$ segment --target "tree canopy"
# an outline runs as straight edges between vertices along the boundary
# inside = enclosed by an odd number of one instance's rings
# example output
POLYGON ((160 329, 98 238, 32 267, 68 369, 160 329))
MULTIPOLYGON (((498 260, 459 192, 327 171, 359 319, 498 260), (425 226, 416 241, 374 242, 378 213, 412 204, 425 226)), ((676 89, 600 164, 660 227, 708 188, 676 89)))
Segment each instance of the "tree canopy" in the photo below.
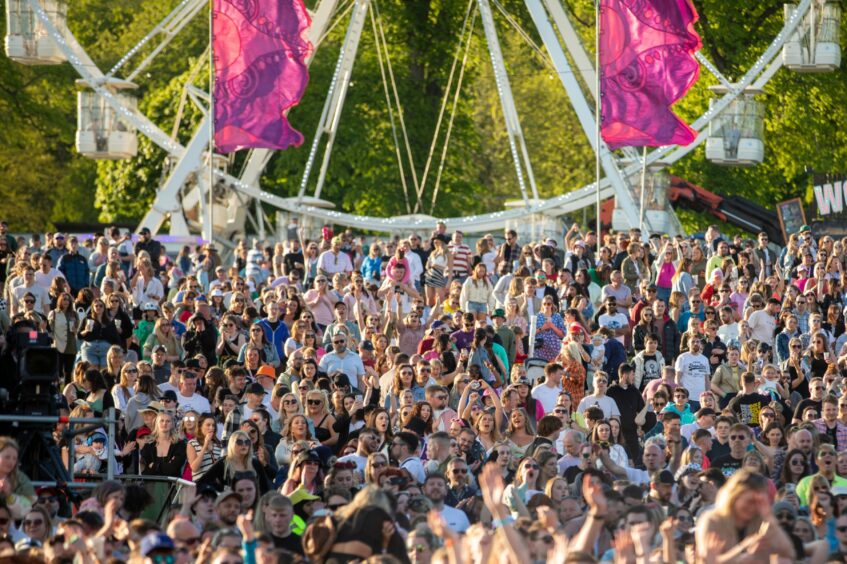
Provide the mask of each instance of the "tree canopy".
MULTIPOLYGON (((519 194, 495 82, 479 18, 475 23, 435 209, 430 206, 453 96, 446 89, 468 3, 452 0, 377 0, 378 8, 418 180, 423 176, 444 95, 449 93, 448 108, 422 194, 423 212, 445 217, 497 210, 519 194)), ((56 221, 139 221, 161 183, 165 153, 139 135, 139 157, 130 161, 95 162, 76 155, 73 147, 76 122, 76 75, 69 65, 27 67, 0 56, 0 111, 7 122, 0 132, 0 168, 6 176, 0 194, 12 230, 43 230, 56 221)), ((808 181, 805 168, 839 173, 847 159, 846 106, 843 102, 847 73, 801 74, 782 69, 766 87, 765 163, 750 169, 720 167, 706 161, 702 146, 672 167, 671 172, 717 193, 743 195, 764 205, 805 194, 808 181)), ((581 187, 593 179, 593 155, 559 80, 535 46, 546 53, 521 0, 500 0, 492 5, 514 95, 541 196, 550 197, 581 187)), ((407 213, 373 27, 367 22, 322 195, 345 212, 389 216, 407 213)), ((182 95, 187 80, 207 89, 208 18, 197 16, 139 77, 139 108, 163 129, 186 143, 201 112, 182 95)), ((738 80, 762 53, 782 26, 782 1, 735 3, 716 0, 697 0, 705 54, 729 80, 738 80)), ((69 5, 69 27, 101 69, 109 69, 179 1, 76 0, 69 5)), ((261 179, 264 190, 284 196, 296 195, 346 27, 346 19, 334 27, 320 46, 311 68, 310 84, 300 105, 290 112, 290 120, 307 138, 302 147, 275 154, 261 179)), ((676 109, 691 122, 708 108, 708 86, 717 82, 704 68, 699 83, 676 109)), ((594 19, 592 0, 564 0, 590 53, 593 49, 594 19)), ((685 213, 684 225, 692 231, 713 220, 709 217, 685 213)), ((230 158, 230 170, 238 173, 246 157, 243 151, 230 158)), ((404 161, 410 203, 415 203, 410 164, 404 161)), ((131 69, 146 52, 144 48, 128 65, 131 69)))

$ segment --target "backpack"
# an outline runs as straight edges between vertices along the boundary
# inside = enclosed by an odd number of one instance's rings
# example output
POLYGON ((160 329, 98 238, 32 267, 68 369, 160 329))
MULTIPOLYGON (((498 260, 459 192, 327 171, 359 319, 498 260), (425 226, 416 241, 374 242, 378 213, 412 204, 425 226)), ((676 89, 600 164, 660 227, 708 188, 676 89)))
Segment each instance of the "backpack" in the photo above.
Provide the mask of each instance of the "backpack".
POLYGON ((310 562, 321 564, 335 543, 338 532, 336 523, 331 515, 324 515, 313 520, 307 527, 302 536, 302 544, 304 551, 310 562))

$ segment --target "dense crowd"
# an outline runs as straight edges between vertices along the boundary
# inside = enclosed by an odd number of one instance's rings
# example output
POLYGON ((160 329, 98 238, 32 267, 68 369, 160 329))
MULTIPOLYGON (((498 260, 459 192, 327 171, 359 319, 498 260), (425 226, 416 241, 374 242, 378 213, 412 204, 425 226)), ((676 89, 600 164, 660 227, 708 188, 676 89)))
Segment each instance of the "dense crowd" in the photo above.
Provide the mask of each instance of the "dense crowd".
POLYGON ((56 348, 58 412, 72 418, 119 416, 113 442, 106 426, 75 437, 57 422, 51 437, 74 482, 34 487, 15 437, 0 436, 0 557, 63 562, 386 562, 844 562, 847 558, 847 337, 844 325, 847 239, 817 238, 806 225, 780 249, 762 232, 754 239, 722 235, 714 225, 700 238, 626 232, 598 235, 574 225, 559 239, 520 241, 515 230, 470 241, 439 222, 430 234, 369 240, 325 226, 314 240, 295 227, 276 245, 240 242, 226 262, 212 243, 170 253, 143 228, 135 237, 116 228, 84 238, 55 233, 14 238, 0 221, 0 384, 13 400, 21 393, 17 371, 27 341, 56 348))

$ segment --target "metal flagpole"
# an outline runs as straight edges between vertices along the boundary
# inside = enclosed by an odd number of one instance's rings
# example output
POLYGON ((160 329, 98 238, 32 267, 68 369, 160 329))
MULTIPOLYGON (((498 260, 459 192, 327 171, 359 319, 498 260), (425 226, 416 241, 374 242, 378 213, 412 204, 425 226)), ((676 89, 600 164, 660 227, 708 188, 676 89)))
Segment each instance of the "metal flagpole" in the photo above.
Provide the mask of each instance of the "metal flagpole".
POLYGON ((600 189, 601 161, 600 155, 601 147, 601 137, 600 133, 601 117, 601 102, 602 94, 600 80, 601 73, 600 64, 600 0, 595 0, 596 23, 595 36, 595 78, 596 82, 595 109, 595 155, 596 225, 597 251, 597 257, 599 258, 603 238, 601 228, 601 193, 600 189))
POLYGON ((643 146, 641 182, 640 204, 639 221, 639 228, 644 234, 645 228, 645 202, 646 180, 646 173, 647 167, 646 163, 647 151, 647 146, 643 146))
POLYGON ((215 122, 214 90, 215 84, 215 77, 213 31, 213 18, 214 0, 210 0, 209 21, 209 31, 210 53, 209 61, 210 65, 209 78, 209 95, 210 129, 209 140, 208 163, 209 182, 208 186, 209 192, 209 197, 207 213, 207 231, 209 244, 213 244, 213 207, 214 163, 213 156, 214 152, 215 122))

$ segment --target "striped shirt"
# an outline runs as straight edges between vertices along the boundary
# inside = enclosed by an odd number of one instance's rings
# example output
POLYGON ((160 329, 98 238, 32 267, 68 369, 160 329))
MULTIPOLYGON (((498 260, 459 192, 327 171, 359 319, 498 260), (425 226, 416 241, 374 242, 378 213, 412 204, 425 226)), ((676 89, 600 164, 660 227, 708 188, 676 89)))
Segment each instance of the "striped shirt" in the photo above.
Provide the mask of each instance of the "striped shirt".
MULTIPOLYGON (((200 467, 197 472, 192 472, 192 480, 195 482, 199 480, 209 469, 215 462, 221 458, 222 450, 220 444, 214 444, 210 452, 205 452, 200 467)), ((203 445, 199 443, 197 439, 195 438, 188 441, 188 447, 193 448, 198 455, 203 449, 203 445)))
POLYGON ((454 244, 452 243, 448 245, 448 249, 452 255, 453 259, 453 274, 459 276, 467 276, 468 274, 471 257, 471 250, 466 244, 454 244))

